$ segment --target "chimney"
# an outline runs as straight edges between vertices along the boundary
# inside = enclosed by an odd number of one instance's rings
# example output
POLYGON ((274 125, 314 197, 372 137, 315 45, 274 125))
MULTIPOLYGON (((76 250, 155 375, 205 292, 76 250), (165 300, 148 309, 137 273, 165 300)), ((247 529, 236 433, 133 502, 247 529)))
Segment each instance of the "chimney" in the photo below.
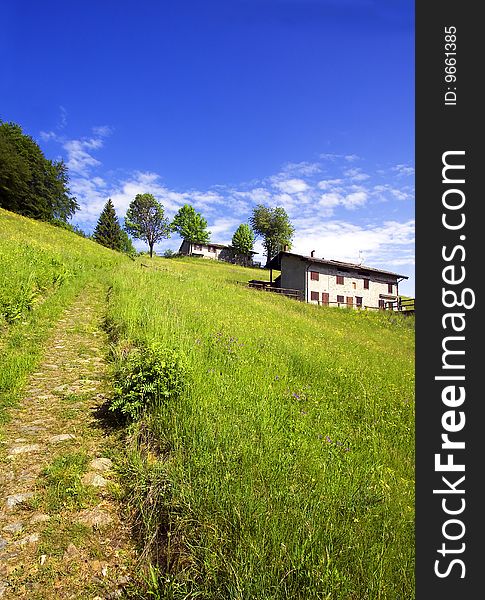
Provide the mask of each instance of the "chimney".
POLYGON ((311 253, 311 257, 314 257, 315 250, 312 250, 311 253))
POLYGON ((286 252, 288 252, 288 245, 284 245, 283 251, 286 252))

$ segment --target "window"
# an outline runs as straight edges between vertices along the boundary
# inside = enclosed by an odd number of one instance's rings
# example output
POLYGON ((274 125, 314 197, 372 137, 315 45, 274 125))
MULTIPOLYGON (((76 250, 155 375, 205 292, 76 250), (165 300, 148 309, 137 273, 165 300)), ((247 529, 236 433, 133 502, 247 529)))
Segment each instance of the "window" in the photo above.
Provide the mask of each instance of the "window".
POLYGON ((380 309, 384 309, 385 308, 385 304, 384 300, 380 299, 379 302, 379 307, 380 309))
POLYGON ((365 278, 363 281, 364 286, 363 284, 364 289, 369 289, 369 279, 365 278))
POLYGON ((337 275, 336 278, 336 283, 339 284, 344 284, 344 276, 340 275, 337 275))
POLYGON ((355 298, 356 302, 356 305, 361 307, 362 306, 362 302, 363 298, 361 297, 356 296, 355 298))
POLYGON ((202 249, 202 245, 196 244, 194 246, 195 251, 196 250, 197 250, 201 251, 202 249))
POLYGON ((311 291, 311 301, 318 301, 319 299, 319 293, 315 291, 311 291))
POLYGON ((325 305, 329 305, 329 293, 325 292, 323 292, 322 295, 322 304, 325 305))
POLYGON ((393 293, 393 285, 394 284, 390 283, 388 285, 388 293, 391 294, 393 293))
POLYGON ((344 303, 344 296, 342 295, 337 295, 337 302, 340 303, 344 303))
POLYGON ((310 271, 311 280, 315 280, 318 281, 319 279, 319 273, 314 271, 310 271))
POLYGON ((356 289, 356 282, 352 282, 352 285, 353 289, 356 289))

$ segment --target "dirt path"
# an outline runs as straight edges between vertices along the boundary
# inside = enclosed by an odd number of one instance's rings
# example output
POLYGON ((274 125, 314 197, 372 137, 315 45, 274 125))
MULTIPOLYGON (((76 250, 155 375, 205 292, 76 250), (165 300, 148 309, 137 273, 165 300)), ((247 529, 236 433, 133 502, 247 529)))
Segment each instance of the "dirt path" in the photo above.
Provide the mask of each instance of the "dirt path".
POLYGON ((78 599, 89 600, 121 597, 125 586, 130 584, 130 571, 133 567, 135 556, 127 528, 122 522, 116 497, 118 488, 110 457, 115 446, 115 436, 103 428, 100 408, 106 400, 105 362, 106 338, 100 327, 105 294, 101 289, 87 288, 77 299, 58 322, 38 371, 32 375, 26 387, 21 405, 12 411, 0 449, 0 599, 78 599))

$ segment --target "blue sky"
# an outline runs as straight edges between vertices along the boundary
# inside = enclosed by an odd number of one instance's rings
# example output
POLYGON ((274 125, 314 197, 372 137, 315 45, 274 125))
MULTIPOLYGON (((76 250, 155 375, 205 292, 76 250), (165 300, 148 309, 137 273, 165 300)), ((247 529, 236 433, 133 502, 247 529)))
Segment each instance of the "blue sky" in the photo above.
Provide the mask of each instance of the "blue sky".
MULTIPOLYGON (((366 264, 410 276, 401 286, 402 293, 414 295, 414 3, 406 0, 197 0, 45 2, 7 0, 3 7, 0 53, 3 65, 0 86, 0 119, 17 122, 37 141, 49 158, 64 158, 69 167, 71 189, 81 205, 72 222, 91 232, 106 200, 111 197, 121 219, 136 193, 153 192, 171 218, 181 204, 189 202, 207 218, 214 242, 229 243, 236 227, 247 220, 256 203, 285 207, 296 229, 293 248, 296 252, 366 264)), ((155 247, 158 252, 179 247, 180 238, 174 237, 155 247)))

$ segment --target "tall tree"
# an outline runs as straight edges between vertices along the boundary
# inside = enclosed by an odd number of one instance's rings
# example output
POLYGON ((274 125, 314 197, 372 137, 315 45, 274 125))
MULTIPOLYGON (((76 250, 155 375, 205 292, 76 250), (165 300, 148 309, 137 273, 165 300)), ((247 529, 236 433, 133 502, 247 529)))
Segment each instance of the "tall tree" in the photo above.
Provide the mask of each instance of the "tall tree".
POLYGON ((248 224, 241 224, 236 230, 232 238, 232 247, 236 255, 236 260, 247 266, 247 265, 251 263, 251 254, 254 246, 255 236, 254 232, 248 224))
POLYGON ((71 196, 68 184, 68 175, 67 168, 63 161, 52 161, 47 159, 38 145, 30 136, 23 134, 21 127, 14 123, 0 122, 0 207, 33 218, 47 221, 58 220, 66 222, 79 207, 75 198, 71 196))
POLYGON ((291 243, 294 233, 294 229, 284 208, 280 207, 270 208, 260 204, 252 210, 253 212, 250 221, 252 227, 256 234, 262 237, 267 259, 266 265, 271 259, 275 255, 286 246, 291 249, 291 243))
POLYGON ((122 231, 111 199, 108 199, 99 218, 93 234, 93 239, 100 244, 109 248, 119 251, 121 251, 123 246, 122 231))
POLYGON ((175 231, 185 240, 192 243, 205 243, 209 242, 210 236, 210 231, 207 231, 207 222, 190 204, 185 204, 177 212, 171 224, 172 231, 175 231))
POLYGON ((165 218, 163 206, 156 200, 152 194, 146 193, 142 194, 137 194, 135 198, 130 204, 125 219, 125 230, 135 238, 145 241, 149 245, 150 257, 152 257, 154 244, 162 239, 170 237, 171 227, 168 219, 165 218))

